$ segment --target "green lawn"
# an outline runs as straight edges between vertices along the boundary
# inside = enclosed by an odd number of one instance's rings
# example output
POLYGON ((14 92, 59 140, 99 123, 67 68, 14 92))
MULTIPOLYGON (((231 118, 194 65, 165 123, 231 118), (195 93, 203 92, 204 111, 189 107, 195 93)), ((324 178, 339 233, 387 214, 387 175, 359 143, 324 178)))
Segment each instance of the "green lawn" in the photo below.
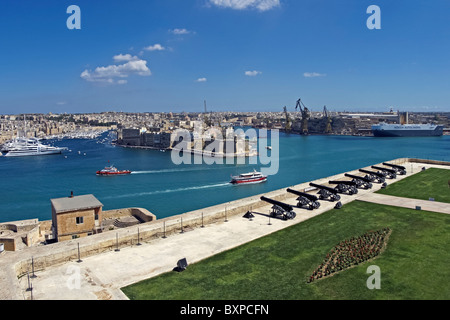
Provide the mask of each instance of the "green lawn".
POLYGON ((450 203, 450 189, 448 183, 450 180, 450 170, 433 168, 428 169, 390 185, 385 189, 381 189, 378 193, 396 196, 419 199, 428 200, 429 198, 433 198, 437 201, 450 203))
POLYGON ((196 264, 191 265, 182 273, 172 272, 123 288, 124 293, 131 299, 146 300, 283 300, 332 299, 450 299, 449 249, 450 216, 443 214, 412 210, 355 201, 338 210, 333 210, 296 225, 229 251, 217 255, 196 264), (392 231, 386 250, 377 258, 331 277, 308 284, 306 280, 322 261, 330 250, 341 241, 371 230, 378 230, 385 227, 391 227, 392 231), (381 290, 370 290, 365 286, 369 276, 366 272, 369 265, 378 265, 381 270, 381 290))

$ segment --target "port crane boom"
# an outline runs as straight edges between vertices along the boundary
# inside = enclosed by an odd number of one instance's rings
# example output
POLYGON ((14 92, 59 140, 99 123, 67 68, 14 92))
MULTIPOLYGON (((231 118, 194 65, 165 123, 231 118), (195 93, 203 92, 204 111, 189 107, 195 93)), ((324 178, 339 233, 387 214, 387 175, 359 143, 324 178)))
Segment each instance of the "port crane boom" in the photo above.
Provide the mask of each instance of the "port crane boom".
POLYGON ((324 106, 323 115, 326 120, 326 123, 325 134, 329 134, 332 133, 332 128, 331 124, 332 122, 331 117, 326 107, 327 106, 324 106))
POLYGON ((302 99, 298 99, 296 105, 295 109, 300 111, 302 115, 301 132, 302 134, 306 135, 309 133, 308 128, 308 120, 310 116, 310 114, 309 109, 305 106, 301 100, 302 99))

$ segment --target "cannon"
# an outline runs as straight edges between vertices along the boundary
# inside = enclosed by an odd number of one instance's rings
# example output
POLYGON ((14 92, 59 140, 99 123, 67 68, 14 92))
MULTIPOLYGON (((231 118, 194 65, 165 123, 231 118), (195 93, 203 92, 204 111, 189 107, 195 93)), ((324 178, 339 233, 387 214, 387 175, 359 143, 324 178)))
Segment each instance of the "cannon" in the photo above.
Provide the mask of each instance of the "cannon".
POLYGON ((311 210, 317 209, 320 207, 320 203, 318 200, 317 196, 302 192, 301 192, 288 188, 287 191, 288 192, 296 195, 300 197, 297 198, 298 203, 297 207, 301 207, 306 206, 311 210))
POLYGON ((385 181, 385 175, 381 174, 383 173, 375 172, 363 169, 359 169, 359 171, 367 174, 368 175, 364 176, 372 182, 380 183, 384 183, 385 181))
POLYGON ((373 187, 371 182, 372 181, 364 177, 348 174, 346 172, 345 176, 353 179, 352 181, 356 183, 357 188, 370 189, 373 187))
POLYGON ((318 188, 319 190, 318 195, 319 193, 319 199, 321 200, 326 199, 330 199, 330 201, 339 201, 341 197, 340 196, 337 190, 333 188, 325 186, 312 183, 308 184, 313 187, 318 188))
POLYGON ((329 181, 329 184, 336 185, 335 189, 340 193, 347 193, 350 195, 357 194, 358 192, 356 183, 353 181, 329 181))
POLYGON ((293 207, 291 205, 262 196, 260 199, 263 201, 273 204, 272 210, 270 214, 271 217, 275 217, 276 218, 280 217, 284 220, 294 219, 296 217, 296 213, 293 211, 293 207))
POLYGON ((406 175, 407 172, 405 167, 403 166, 387 163, 383 163, 383 165, 394 168, 394 170, 395 170, 397 174, 402 175, 406 175))
POLYGON ((382 167, 375 166, 371 166, 371 168, 381 171, 381 173, 385 175, 385 177, 386 177, 390 179, 395 179, 397 177, 396 172, 395 170, 382 167))

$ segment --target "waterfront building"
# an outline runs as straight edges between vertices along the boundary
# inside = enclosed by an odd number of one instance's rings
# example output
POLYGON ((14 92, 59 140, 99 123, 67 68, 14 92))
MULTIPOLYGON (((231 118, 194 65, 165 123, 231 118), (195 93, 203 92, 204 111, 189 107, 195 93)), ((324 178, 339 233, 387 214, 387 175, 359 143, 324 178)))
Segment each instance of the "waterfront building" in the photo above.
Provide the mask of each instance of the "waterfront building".
POLYGON ((100 232, 102 223, 102 210, 103 204, 96 198, 92 195, 73 196, 73 192, 70 197, 55 199, 51 199, 52 215, 52 227, 54 239, 58 241, 62 241, 74 239, 91 235, 100 232))

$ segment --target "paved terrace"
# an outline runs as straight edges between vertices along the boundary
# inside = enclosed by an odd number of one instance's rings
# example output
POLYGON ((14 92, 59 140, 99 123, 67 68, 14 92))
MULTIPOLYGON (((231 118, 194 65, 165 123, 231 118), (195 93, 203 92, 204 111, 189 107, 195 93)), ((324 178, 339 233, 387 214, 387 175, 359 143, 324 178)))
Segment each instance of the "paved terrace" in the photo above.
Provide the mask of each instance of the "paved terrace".
MULTIPOLYGON (((285 221, 268 217, 272 205, 261 203, 260 196, 256 196, 154 222, 149 226, 141 226, 141 235, 148 228, 162 230, 164 225, 179 225, 181 216, 185 222, 192 215, 214 213, 216 217, 220 211, 220 219, 201 227, 197 224, 183 229, 174 229, 163 238, 164 233, 159 232, 156 237, 150 237, 138 245, 136 241, 129 241, 124 245, 119 245, 119 251, 114 250, 116 234, 102 234, 73 241, 29 248, 18 252, 7 252, 0 256, 0 299, 31 299, 31 292, 27 291, 28 285, 27 269, 31 272, 31 259, 47 259, 50 254, 53 259, 61 262, 55 264, 49 263, 42 267, 38 262, 35 271, 36 278, 31 279, 33 299, 58 300, 101 300, 110 299, 117 300, 128 299, 119 288, 172 270, 179 259, 186 258, 189 264, 195 263, 218 253, 228 250, 311 218, 334 208, 335 203, 323 200, 319 209, 312 211, 296 208, 297 217, 293 220, 285 221), (79 242, 82 249, 99 241, 110 241, 109 249, 100 253, 81 256, 82 262, 77 262, 78 258, 76 246, 79 242), (251 222, 241 216, 251 207, 255 217, 251 222), (67 256, 67 251, 72 251, 73 255, 67 256), (64 257, 58 260, 59 255, 64 257)), ((341 201, 343 205, 357 199, 391 205, 404 206, 406 202, 408 207, 415 208, 418 204, 425 210, 449 213, 448 206, 442 210, 439 203, 426 201, 427 206, 422 201, 375 195, 374 192, 380 189, 381 184, 375 184, 372 190, 360 190, 356 196, 342 195, 341 201)), ((395 182, 418 172, 424 167, 450 168, 448 164, 427 164, 416 162, 407 163, 408 159, 398 159, 390 163, 404 164, 408 172, 406 176, 398 176, 395 182)), ((285 188, 264 195, 270 198, 275 198, 296 206, 296 196, 287 193, 285 188)), ((344 179, 344 173, 335 176, 313 181, 318 184, 326 184, 330 180, 344 179)), ((125 237, 124 233, 136 236, 136 227, 123 230, 119 237, 125 237)), ((290 187, 299 191, 308 187, 310 182, 290 187)), ((360 175, 357 170, 348 173, 360 175)))

